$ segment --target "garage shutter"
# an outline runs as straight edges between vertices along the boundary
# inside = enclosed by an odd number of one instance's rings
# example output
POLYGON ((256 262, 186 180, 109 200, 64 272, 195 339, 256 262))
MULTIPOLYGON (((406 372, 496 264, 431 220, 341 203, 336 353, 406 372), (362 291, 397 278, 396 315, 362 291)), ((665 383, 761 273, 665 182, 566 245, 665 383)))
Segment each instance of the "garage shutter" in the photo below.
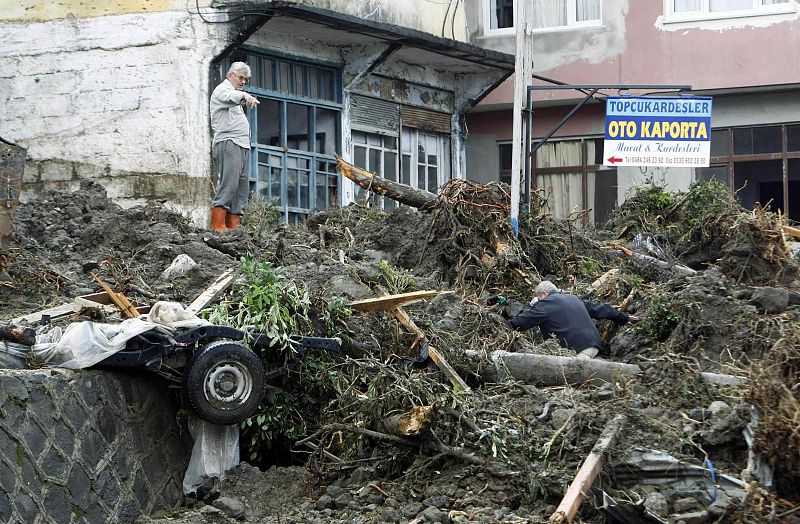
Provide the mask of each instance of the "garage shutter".
POLYGON ((451 116, 448 114, 415 107, 405 106, 401 106, 400 111, 403 126, 411 127, 427 131, 450 134, 451 130, 451 116))
POLYGON ((351 113, 350 118, 352 126, 361 128, 383 130, 397 133, 399 129, 399 108, 397 103, 357 95, 353 95, 351 99, 351 113))

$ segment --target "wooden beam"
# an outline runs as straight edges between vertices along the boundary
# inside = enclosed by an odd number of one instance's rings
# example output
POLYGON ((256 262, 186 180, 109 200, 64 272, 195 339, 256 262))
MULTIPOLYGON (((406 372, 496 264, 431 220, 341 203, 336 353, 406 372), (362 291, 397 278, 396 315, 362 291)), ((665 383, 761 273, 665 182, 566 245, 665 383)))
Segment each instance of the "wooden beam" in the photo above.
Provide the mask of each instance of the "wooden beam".
POLYGON ((783 232, 788 235, 795 237, 800 237, 800 229, 791 226, 785 225, 783 225, 782 228, 783 232))
POLYGON ((433 346, 428 346, 428 353, 430 357, 437 366, 448 378, 453 384, 465 392, 471 392, 470 388, 449 364, 441 352, 433 346))
POLYGON ((221 274, 211 286, 210 286, 202 293, 187 307, 187 311, 197 314, 220 296, 232 283, 234 270, 232 269, 228 269, 221 274))
POLYGON ((72 303, 69 303, 45 309, 40 311, 17 317, 11 320, 11 324, 30 323, 39 323, 43 316, 48 316, 53 319, 76 313, 76 304, 72 303))
POLYGON ((116 304, 126 317, 133 318, 141 316, 141 314, 125 296, 121 293, 114 292, 103 280, 99 278, 96 274, 92 273, 94 279, 104 290, 115 304, 116 304))
POLYGON ((550 524, 572 523, 582 503, 586 498, 591 488, 592 483, 602 468, 605 458, 605 454, 614 446, 617 436, 626 422, 626 416, 618 415, 608 423, 590 453, 585 460, 565 494, 560 504, 549 520, 550 524))
POLYGON ((360 300, 349 303, 349 307, 356 310, 368 312, 381 311, 390 311, 395 308, 415 302, 427 298, 447 293, 453 293, 454 291, 425 290, 427 291, 418 291, 394 295, 390 295, 374 298, 360 300))

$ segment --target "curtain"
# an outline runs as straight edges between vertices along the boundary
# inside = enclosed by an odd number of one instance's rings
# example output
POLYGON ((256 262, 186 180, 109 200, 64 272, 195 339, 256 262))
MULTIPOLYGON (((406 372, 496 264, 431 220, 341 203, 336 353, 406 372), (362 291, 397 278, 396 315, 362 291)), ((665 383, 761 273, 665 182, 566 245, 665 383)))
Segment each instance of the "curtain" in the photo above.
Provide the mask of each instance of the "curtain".
MULTIPOLYGON (((573 212, 583 210, 581 173, 559 173, 555 174, 538 175, 536 179, 537 188, 545 190, 547 198, 549 211, 554 218, 565 218, 573 212)), ((573 166, 581 164, 581 141, 564 141, 546 143, 537 151, 536 162, 537 167, 552 167, 573 166)))
POLYGON ((567 7, 566 0, 534 0, 534 11, 533 16, 534 20, 533 24, 535 28, 557 27, 567 25, 567 7))
POLYGON ((701 0, 674 0, 674 13, 682 12, 697 11, 701 10, 701 0))
POLYGON ((753 5, 752 0, 710 0, 709 8, 710 12, 726 11, 730 11, 748 9, 752 9, 753 5))
POLYGON ((576 0, 576 18, 578 22, 593 20, 599 20, 601 16, 600 13, 600 0, 576 0))

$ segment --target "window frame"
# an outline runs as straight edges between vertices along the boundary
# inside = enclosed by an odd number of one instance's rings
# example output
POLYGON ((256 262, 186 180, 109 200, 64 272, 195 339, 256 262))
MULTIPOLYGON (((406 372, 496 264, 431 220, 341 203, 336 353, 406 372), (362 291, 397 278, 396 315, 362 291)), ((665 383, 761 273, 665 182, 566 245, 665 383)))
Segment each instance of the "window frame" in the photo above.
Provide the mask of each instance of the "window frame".
MULTIPOLYGON (((577 21, 576 0, 567 0, 567 14, 568 20, 566 25, 537 28, 531 28, 531 33, 542 33, 568 31, 603 26, 604 0, 597 0, 600 5, 600 18, 593 20, 581 21, 577 21)), ((507 36, 516 34, 516 29, 514 25, 504 28, 491 28, 491 18, 494 5, 497 0, 483 0, 484 36, 492 37, 495 36, 507 36)))
MULTIPOLYGON (((284 56, 248 46, 242 46, 218 64, 220 77, 224 78, 230 63, 243 57, 250 65, 254 75, 261 75, 257 81, 245 84, 244 91, 260 99, 278 102, 280 139, 277 145, 261 143, 258 131, 258 116, 259 106, 247 110, 251 134, 250 193, 274 201, 283 221, 296 225, 302 219, 316 212, 342 204, 341 178, 335 168, 336 162, 334 154, 342 151, 342 128, 343 114, 341 70, 326 64, 284 56), (287 120, 287 109, 290 104, 309 108, 309 118, 306 126, 307 136, 314 136, 313 144, 309 141, 307 149, 288 149, 287 120), (335 113, 334 150, 324 153, 317 151, 317 108, 329 110, 335 113), (308 87, 308 93, 293 94, 285 92, 280 82, 280 68, 283 63, 293 71, 302 70, 304 85, 308 87), (330 81, 333 91, 328 98, 314 98, 308 81, 310 68, 332 75, 330 81), (266 79, 265 71, 254 65, 263 61, 270 63, 274 84, 272 88, 259 85, 260 81, 266 79), (303 207, 302 187, 304 186, 301 172, 307 172, 307 198, 309 207, 303 207), (297 187, 294 200, 289 198, 289 181, 292 176, 297 176, 297 187), (279 180, 279 194, 273 194, 272 182, 279 180), (324 201, 320 202, 318 190, 321 186, 325 188, 324 201), (266 180, 261 175, 260 167, 264 168, 267 175, 266 180), (308 164, 307 168, 299 167, 304 161, 308 164), (292 161, 298 162, 297 168, 290 165, 292 161), (280 158, 278 165, 270 162, 280 158)), ((322 89, 324 79, 317 75, 318 94, 322 89)), ((288 79, 295 80, 292 72, 288 79)))
POLYGON ((770 5, 763 5, 763 0, 752 0, 753 7, 749 9, 726 11, 710 11, 710 0, 701 0, 701 7, 699 11, 683 12, 674 12, 674 0, 663 0, 664 8, 664 19, 665 23, 721 20, 785 14, 793 14, 797 12, 797 4, 796 0, 790 0, 786 3, 770 5))
MULTIPOLYGON (((800 159, 800 150, 791 150, 788 141, 788 127, 800 127, 800 122, 784 122, 776 123, 736 126, 730 126, 712 129, 712 132, 716 132, 727 141, 727 154, 719 155, 710 157, 709 167, 725 167, 727 172, 726 184, 731 192, 736 193, 735 180, 735 163, 739 162, 780 160, 782 165, 784 185, 784 199, 781 208, 787 217, 791 211, 791 204, 788 191, 788 160, 800 159), (781 151, 770 153, 734 153, 734 130, 769 128, 779 128, 781 133, 781 151)), ((694 180, 703 180, 703 167, 696 167, 694 173, 694 180)))

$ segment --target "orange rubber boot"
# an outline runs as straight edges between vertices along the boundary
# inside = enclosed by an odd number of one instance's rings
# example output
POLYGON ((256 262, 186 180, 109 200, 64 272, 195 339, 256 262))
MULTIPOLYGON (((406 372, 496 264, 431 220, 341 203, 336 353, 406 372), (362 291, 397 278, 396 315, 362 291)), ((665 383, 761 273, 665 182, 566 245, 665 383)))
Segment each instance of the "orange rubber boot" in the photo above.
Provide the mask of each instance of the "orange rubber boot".
POLYGON ((221 207, 212 207, 211 212, 211 229, 218 232, 226 232, 229 230, 225 224, 226 220, 226 216, 227 210, 221 207))
POLYGON ((230 213, 226 214, 225 224, 228 229, 234 229, 240 225, 241 219, 241 215, 230 213))

